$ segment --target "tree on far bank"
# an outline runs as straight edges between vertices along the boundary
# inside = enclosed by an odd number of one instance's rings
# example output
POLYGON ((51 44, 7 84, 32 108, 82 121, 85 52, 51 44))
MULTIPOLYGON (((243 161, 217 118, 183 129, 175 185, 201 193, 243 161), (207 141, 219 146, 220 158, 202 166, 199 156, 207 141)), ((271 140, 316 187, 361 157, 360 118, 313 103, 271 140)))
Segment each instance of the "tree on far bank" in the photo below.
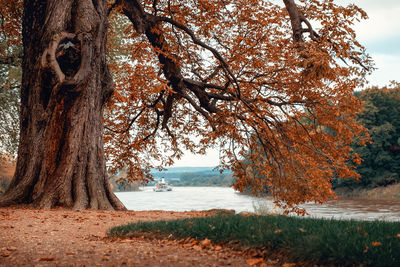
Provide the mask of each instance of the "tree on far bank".
MULTIPOLYGON (((39 208, 50 208, 56 205, 78 209, 124 209, 123 205, 110 190, 106 172, 103 138, 104 129, 108 159, 116 169, 127 165, 128 176, 133 179, 145 177, 150 167, 160 163, 168 165, 181 156, 183 148, 200 154, 210 147, 220 146, 221 167, 231 168, 239 178, 234 186, 242 191, 248 181, 240 159, 248 151, 255 151, 249 158, 256 169, 269 179, 251 181, 258 186, 268 185, 275 198, 297 212, 296 204, 305 201, 325 201, 333 197, 329 181, 332 176, 353 177, 358 175, 346 162, 359 160, 357 154, 351 154, 350 141, 365 130, 354 120, 361 103, 353 94, 353 89, 363 85, 372 64, 362 45, 358 43, 351 25, 356 20, 366 18, 364 11, 354 5, 343 7, 333 1, 285 0, 278 4, 271 1, 214 1, 204 0, 182 1, 118 0, 107 5, 106 1, 72 0, 58 1, 50 0, 44 1, 26 0, 23 7, 22 36, 24 51, 22 70, 20 141, 16 172, 9 188, 0 200, 0 205, 30 203, 39 208), (122 17, 130 23, 123 31, 126 36, 122 43, 128 54, 119 60, 106 59, 107 24, 110 16, 122 17), (256 159, 260 154, 255 148, 260 143, 264 157, 262 163, 256 159), (331 134, 321 130, 321 126, 330 128, 331 134), (314 21, 321 25, 319 29, 312 28, 314 21), (313 123, 301 123, 305 116, 313 123), (197 143, 191 140, 194 135, 199 139, 197 143), (103 127, 103 112, 106 107, 106 113, 103 127)), ((109 42, 108 50, 113 50, 113 42, 109 42)))
POLYGON ((369 130, 372 142, 366 146, 360 146, 354 145, 354 151, 359 154, 362 159, 361 165, 357 167, 357 171, 361 176, 360 182, 356 182, 351 180, 346 182, 338 181, 335 186, 361 187, 372 188, 379 186, 385 186, 391 184, 400 182, 400 85, 395 83, 393 87, 386 87, 380 88, 374 87, 357 93, 357 96, 363 101, 364 105, 363 111, 358 116, 358 120, 363 126, 369 130))

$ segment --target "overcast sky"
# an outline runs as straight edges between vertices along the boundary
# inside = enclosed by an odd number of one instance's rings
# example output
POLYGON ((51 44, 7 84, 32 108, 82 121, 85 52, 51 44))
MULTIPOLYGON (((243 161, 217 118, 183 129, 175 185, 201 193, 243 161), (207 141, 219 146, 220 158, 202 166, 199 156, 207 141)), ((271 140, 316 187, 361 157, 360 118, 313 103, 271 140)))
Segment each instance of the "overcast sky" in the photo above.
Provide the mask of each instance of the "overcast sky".
POLYGON ((355 28, 360 42, 366 46, 367 50, 370 54, 375 62, 377 69, 369 78, 370 84, 373 85, 383 86, 388 85, 391 80, 400 81, 400 4, 400 0, 340 0, 341 3, 349 4, 353 3, 364 9, 368 13, 369 19, 358 23, 355 28))
MULTIPOLYGON (((355 25, 357 35, 360 42, 366 46, 368 52, 372 57, 375 62, 377 70, 368 78, 370 85, 384 86, 389 84, 392 79, 400 82, 400 0, 335 0, 342 5, 355 4, 362 8, 367 12, 369 19, 361 22, 355 25)), ((211 151, 206 155, 193 155, 187 152, 181 160, 176 162, 175 166, 210 166, 214 167, 219 164, 218 151, 211 151)))

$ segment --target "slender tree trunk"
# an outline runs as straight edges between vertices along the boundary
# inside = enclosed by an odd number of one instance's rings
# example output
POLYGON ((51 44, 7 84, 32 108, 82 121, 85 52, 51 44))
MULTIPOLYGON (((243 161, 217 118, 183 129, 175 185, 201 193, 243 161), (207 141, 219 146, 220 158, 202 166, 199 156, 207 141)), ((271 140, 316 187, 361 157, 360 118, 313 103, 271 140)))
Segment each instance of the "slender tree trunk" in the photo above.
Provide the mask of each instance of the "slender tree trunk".
POLYGON ((21 122, 20 143, 16 171, 10 186, 0 200, 0 206, 27 203, 39 208, 48 208, 60 206, 78 209, 126 209, 111 191, 106 172, 103 143, 103 127, 102 120, 104 104, 112 92, 112 80, 107 67, 105 56, 107 17, 106 1, 96 0, 26 0, 24 4, 23 31, 23 42, 24 50, 21 98, 21 122))

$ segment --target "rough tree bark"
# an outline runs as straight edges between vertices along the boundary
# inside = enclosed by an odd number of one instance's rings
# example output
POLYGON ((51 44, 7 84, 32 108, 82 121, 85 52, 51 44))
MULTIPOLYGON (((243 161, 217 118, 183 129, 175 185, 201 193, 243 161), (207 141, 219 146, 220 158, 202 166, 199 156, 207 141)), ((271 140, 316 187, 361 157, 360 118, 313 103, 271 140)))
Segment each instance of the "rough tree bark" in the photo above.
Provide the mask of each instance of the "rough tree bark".
POLYGON ((104 104, 113 92, 112 80, 107 67, 105 56, 107 17, 106 1, 96 0, 50 0, 46 1, 28 0, 24 2, 23 29, 23 43, 24 49, 21 100, 21 122, 20 143, 16 171, 10 186, 0 200, 0 206, 10 205, 22 203, 31 204, 39 208, 48 208, 60 206, 78 209, 126 209, 111 191, 106 172, 103 143, 103 127, 102 120, 104 104))

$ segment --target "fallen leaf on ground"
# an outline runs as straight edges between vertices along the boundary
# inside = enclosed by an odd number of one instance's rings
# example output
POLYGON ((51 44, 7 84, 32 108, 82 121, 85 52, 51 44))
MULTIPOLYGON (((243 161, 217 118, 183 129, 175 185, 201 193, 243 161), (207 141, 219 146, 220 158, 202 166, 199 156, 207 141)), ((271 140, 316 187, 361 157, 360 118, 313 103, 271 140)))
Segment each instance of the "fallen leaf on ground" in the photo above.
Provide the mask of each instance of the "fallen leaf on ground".
POLYGON ((43 258, 39 258, 39 261, 54 261, 54 257, 41 257, 43 258))
POLYGON ((215 251, 218 251, 222 249, 222 247, 220 246, 215 246, 214 250, 215 248, 215 251))
POLYGON ((296 266, 296 263, 286 263, 281 266, 283 267, 292 267, 296 266))
POLYGON ((194 245, 193 248, 194 250, 199 251, 203 249, 199 246, 197 245, 194 245))
POLYGON ((211 245, 211 244, 210 240, 206 238, 205 240, 204 238, 204 240, 200 242, 201 247, 206 247, 211 245))
POLYGON ((263 263, 263 258, 250 258, 246 260, 246 262, 249 266, 253 266, 258 264, 263 263))
POLYGON ((5 250, 1 249, 3 250, 0 250, 0 257, 8 257, 13 253, 11 251, 5 250))

